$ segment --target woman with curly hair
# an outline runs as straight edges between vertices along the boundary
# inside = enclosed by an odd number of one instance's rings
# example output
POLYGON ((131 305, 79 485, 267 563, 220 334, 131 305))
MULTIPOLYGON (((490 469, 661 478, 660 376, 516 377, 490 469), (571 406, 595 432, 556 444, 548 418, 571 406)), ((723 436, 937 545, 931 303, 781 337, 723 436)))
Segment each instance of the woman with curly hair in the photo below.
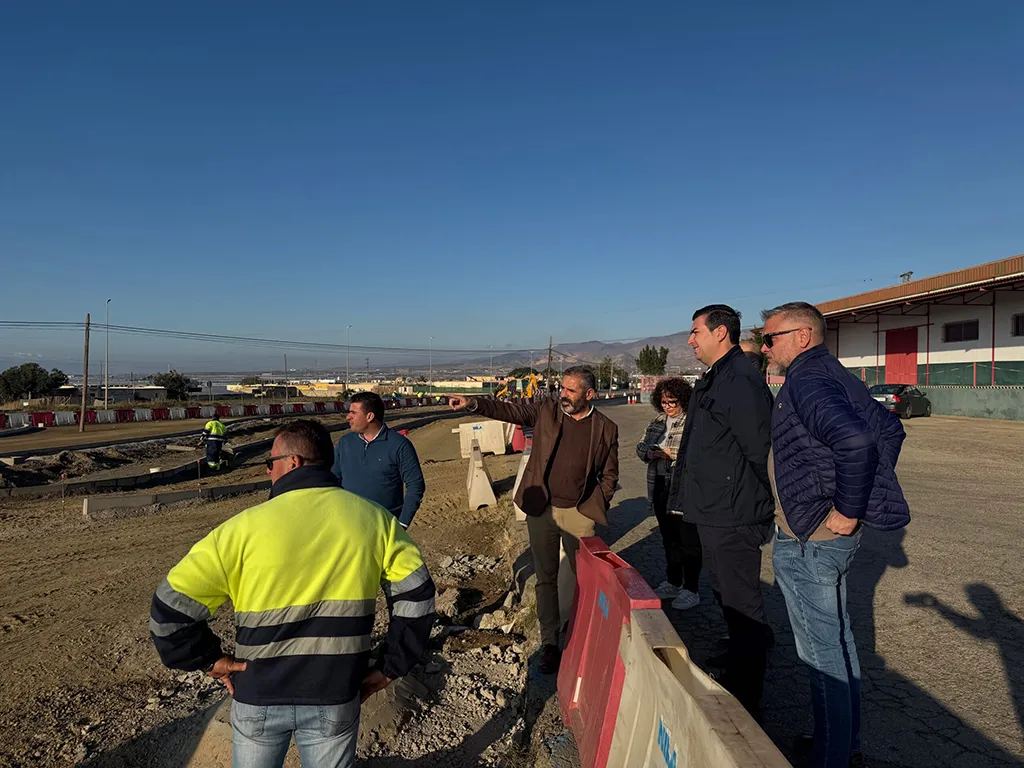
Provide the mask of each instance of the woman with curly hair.
POLYGON ((648 499, 654 511, 662 537, 667 561, 666 578, 654 591, 663 599, 672 599, 671 607, 680 610, 691 609, 699 604, 698 585, 702 562, 701 543, 696 525, 685 521, 681 515, 673 514, 667 509, 673 464, 678 456, 692 387, 683 378, 664 378, 658 382, 651 396, 651 403, 659 415, 648 425, 643 439, 636 447, 637 456, 647 464, 648 499))

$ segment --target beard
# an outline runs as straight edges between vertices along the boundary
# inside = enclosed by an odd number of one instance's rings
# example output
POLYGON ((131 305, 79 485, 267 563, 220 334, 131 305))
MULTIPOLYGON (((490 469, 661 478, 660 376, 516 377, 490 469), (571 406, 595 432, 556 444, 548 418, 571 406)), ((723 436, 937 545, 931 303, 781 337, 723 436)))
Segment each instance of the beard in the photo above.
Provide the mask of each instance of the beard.
POLYGON ((586 398, 582 398, 578 401, 573 401, 564 397, 560 399, 560 403, 564 411, 568 414, 576 414, 583 410, 587 402, 586 398))
POLYGON ((786 366, 781 363, 774 361, 769 361, 768 368, 767 367, 768 373, 774 376, 785 376, 786 372, 786 366))

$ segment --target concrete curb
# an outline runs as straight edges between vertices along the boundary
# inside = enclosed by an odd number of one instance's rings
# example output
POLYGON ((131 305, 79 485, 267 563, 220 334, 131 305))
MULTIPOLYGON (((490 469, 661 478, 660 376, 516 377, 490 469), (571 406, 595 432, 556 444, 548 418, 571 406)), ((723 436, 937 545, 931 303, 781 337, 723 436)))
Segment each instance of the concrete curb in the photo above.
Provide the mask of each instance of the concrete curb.
POLYGON ((135 494, 127 496, 98 496, 88 497, 83 500, 83 518, 87 520, 104 519, 100 513, 106 510, 145 507, 159 504, 166 505, 194 499, 211 500, 270 489, 271 483, 270 479, 226 486, 217 486, 206 488, 150 494, 135 494))

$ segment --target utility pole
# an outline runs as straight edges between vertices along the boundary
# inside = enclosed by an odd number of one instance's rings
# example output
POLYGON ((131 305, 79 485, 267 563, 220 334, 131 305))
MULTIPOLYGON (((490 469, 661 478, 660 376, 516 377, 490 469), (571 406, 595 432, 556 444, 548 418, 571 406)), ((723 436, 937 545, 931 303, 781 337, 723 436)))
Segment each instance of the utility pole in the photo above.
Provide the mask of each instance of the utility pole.
POLYGON ((553 337, 549 335, 549 350, 547 368, 545 373, 546 387, 550 393, 552 386, 553 372, 552 367, 553 345, 553 337))
POLYGON ((104 409, 108 409, 109 385, 109 314, 111 299, 106 299, 106 321, 105 325, 106 337, 106 343, 104 372, 105 376, 104 395, 104 409))
POLYGON ((287 356, 288 355, 284 354, 284 375, 285 397, 285 406, 289 405, 288 404, 289 391, 288 382, 288 371, 287 356))
POLYGON ((612 358, 610 358, 610 362, 609 385, 609 390, 611 391, 613 387, 613 383, 614 363, 612 358))
POLYGON ((84 432, 85 428, 86 412, 86 405, 88 389, 89 340, 90 338, 90 313, 86 314, 84 349, 83 378, 82 393, 82 402, 80 416, 79 432, 84 432))
MULTIPOLYGON (((493 359, 493 345, 489 345, 490 355, 490 375, 492 387, 494 386, 493 359)), ((491 392, 495 391, 493 388, 491 392)))
POLYGON ((350 351, 350 331, 353 325, 347 325, 346 330, 346 367, 345 390, 347 391, 349 387, 349 383, 350 371, 349 367, 350 351))
POLYGON ((369 357, 365 358, 366 376, 366 380, 368 384, 370 380, 369 363, 369 357))
POLYGON ((432 395, 433 392, 433 382, 432 359, 432 341, 434 337, 430 335, 429 340, 429 383, 429 390, 432 395))

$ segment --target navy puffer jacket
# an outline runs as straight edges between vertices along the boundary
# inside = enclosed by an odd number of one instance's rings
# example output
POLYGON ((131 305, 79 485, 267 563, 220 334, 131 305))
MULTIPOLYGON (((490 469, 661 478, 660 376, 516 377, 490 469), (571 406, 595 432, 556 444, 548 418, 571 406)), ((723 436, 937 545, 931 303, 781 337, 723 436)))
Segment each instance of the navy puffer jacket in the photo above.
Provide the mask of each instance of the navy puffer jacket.
POLYGON ((772 436, 776 484, 782 508, 793 533, 804 542, 824 520, 833 507, 844 516, 859 519, 866 525, 882 530, 896 530, 909 524, 911 514, 894 470, 905 434, 900 420, 871 397, 863 383, 849 372, 824 346, 817 346, 799 355, 788 369, 785 383, 777 398, 772 417, 772 436))

